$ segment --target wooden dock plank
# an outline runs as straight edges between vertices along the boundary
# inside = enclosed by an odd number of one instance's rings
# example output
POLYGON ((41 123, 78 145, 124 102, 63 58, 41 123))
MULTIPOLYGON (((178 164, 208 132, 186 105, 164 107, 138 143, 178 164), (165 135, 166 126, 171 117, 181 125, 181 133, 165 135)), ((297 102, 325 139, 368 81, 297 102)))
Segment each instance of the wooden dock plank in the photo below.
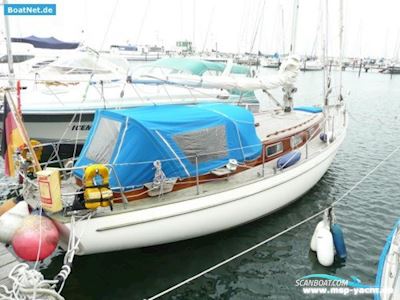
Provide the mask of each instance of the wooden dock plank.
POLYGON ((0 264, 3 265, 1 266, 6 265, 17 260, 15 258, 11 253, 3 253, 5 254, 0 254, 0 264))
POLYGON ((0 285, 4 285, 10 288, 12 283, 8 278, 9 273, 14 266, 18 264, 17 260, 9 251, 3 244, 0 244, 0 285))
POLYGON ((12 262, 14 263, 10 263, 1 267, 0 272, 0 280, 6 279, 8 276, 11 270, 17 263, 18 262, 12 262))
POLYGON ((11 279, 7 278, 0 280, 0 285, 4 285, 5 286, 9 289, 12 287, 12 283, 13 283, 11 279))
POLYGON ((9 253, 9 251, 4 245, 0 245, 0 255, 4 254, 9 253))

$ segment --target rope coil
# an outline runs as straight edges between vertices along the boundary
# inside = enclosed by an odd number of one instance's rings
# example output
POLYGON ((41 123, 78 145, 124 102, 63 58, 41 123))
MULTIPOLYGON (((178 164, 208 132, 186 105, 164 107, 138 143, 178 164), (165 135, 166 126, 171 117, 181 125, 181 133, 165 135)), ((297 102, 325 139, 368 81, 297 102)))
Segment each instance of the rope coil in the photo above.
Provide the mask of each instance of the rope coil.
POLYGON ((10 271, 9 278, 13 282, 11 290, 8 290, 4 285, 0 285, 0 289, 4 289, 5 293, 0 295, 0 300, 11 300, 16 299, 20 300, 41 299, 47 299, 64 300, 64 298, 51 288, 58 280, 46 280, 42 274, 38 271, 34 269, 31 269, 29 265, 25 263, 18 264, 10 271))

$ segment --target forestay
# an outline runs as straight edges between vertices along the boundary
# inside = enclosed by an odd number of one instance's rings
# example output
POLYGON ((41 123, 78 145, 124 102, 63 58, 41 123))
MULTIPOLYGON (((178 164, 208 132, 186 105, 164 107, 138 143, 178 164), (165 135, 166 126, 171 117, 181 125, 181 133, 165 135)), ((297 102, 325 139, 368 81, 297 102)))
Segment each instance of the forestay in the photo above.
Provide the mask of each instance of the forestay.
MULTIPOLYGON (((186 105, 169 105, 144 107, 122 110, 97 110, 93 126, 76 165, 83 166, 95 163, 110 164, 114 165, 110 179, 111 187, 118 187, 117 175, 121 185, 125 188, 135 188, 140 187, 145 183, 152 182, 155 171, 152 163, 157 160, 162 161, 162 170, 168 178, 185 178, 208 173, 227 164, 230 159, 236 159, 239 163, 255 159, 261 155, 261 143, 256 134, 253 115, 248 111, 237 106, 222 104, 216 104, 186 105), (196 171, 196 160, 198 164, 198 171, 196 171)), ((83 170, 79 170, 74 173, 80 179, 83 175, 83 170)))

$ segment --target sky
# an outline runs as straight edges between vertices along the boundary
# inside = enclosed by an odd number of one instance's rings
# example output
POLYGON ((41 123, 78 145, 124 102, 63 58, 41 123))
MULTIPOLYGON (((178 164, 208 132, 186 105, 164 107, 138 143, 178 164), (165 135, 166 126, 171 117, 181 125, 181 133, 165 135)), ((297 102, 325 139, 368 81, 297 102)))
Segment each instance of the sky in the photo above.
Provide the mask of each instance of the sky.
MULTIPOLYGON (((110 44, 139 44, 162 45, 168 48, 174 48, 176 40, 192 40, 197 50, 210 50, 216 48, 221 51, 237 53, 252 52, 274 53, 288 50, 290 42, 293 0, 118 0, 49 0, 43 1, 21 0, 9 0, 8 3, 57 3, 57 16, 13 16, 9 17, 12 36, 22 36, 35 35, 43 37, 53 36, 66 41, 79 41, 98 50, 107 50, 110 44)), ((344 0, 344 55, 348 57, 397 57, 400 45, 400 0, 344 0)), ((337 56, 339 52, 339 0, 328 0, 328 35, 321 28, 321 2, 326 0, 299 0, 299 10, 297 30, 296 49, 297 54, 321 54, 321 38, 327 37, 329 55, 337 56)), ((1 13, 0 34, 4 37, 4 21, 1 13)))

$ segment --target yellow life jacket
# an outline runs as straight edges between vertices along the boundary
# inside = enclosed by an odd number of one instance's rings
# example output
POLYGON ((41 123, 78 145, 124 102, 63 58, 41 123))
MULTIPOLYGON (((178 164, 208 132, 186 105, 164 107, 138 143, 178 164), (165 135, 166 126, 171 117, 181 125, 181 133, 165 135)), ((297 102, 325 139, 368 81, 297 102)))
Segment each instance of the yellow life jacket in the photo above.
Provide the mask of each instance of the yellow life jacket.
POLYGON ((109 171, 107 167, 101 164, 93 164, 85 169, 84 174, 84 193, 85 207, 88 209, 95 209, 99 207, 105 207, 112 206, 113 193, 109 187, 109 171), (97 184, 94 179, 99 175, 102 179, 102 184, 97 184))

